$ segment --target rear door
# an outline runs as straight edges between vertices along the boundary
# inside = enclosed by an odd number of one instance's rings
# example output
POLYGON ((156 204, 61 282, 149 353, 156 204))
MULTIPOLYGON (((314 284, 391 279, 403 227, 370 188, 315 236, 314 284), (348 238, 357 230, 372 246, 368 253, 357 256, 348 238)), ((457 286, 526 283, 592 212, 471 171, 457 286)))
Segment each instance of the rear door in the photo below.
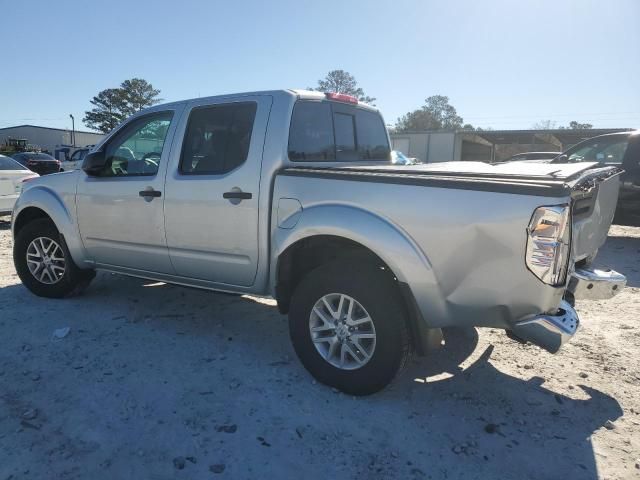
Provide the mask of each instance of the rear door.
POLYGON ((177 137, 181 139, 181 146, 173 152, 166 183, 165 212, 166 235, 171 261, 178 276, 235 286, 250 286, 254 283, 258 262, 259 188, 265 133, 273 97, 260 95, 232 97, 213 102, 209 99, 196 100, 189 104, 177 137))

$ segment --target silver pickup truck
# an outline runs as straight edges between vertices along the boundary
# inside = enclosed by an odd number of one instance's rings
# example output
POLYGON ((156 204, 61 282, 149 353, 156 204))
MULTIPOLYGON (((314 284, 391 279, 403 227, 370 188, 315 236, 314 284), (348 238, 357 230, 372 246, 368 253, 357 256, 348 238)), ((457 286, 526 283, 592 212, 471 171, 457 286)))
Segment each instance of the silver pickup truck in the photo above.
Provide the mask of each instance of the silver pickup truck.
POLYGON ((13 211, 14 262, 22 282, 36 295, 58 298, 77 293, 89 284, 98 269, 204 289, 274 296, 282 313, 289 313, 290 336, 299 358, 316 379, 351 394, 369 394, 387 386, 414 351, 420 355, 441 344, 442 327, 469 326, 503 328, 515 340, 528 341, 554 353, 577 331, 579 319, 572 305, 576 298, 609 298, 625 287, 625 276, 592 266, 595 254, 606 238, 618 196, 620 170, 612 167, 596 168, 596 164, 488 164, 465 162, 401 166, 391 164, 388 136, 380 112, 346 95, 290 90, 202 98, 161 105, 142 111, 117 128, 85 158, 82 170, 51 175, 28 182, 13 211))

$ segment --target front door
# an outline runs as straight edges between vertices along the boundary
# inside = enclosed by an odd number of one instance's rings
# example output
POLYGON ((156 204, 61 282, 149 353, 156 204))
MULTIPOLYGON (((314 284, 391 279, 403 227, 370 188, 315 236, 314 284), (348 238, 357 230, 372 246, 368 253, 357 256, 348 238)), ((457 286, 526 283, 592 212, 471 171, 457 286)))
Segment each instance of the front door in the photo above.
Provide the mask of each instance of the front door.
POLYGON ((165 176, 171 143, 182 105, 173 108, 144 115, 134 119, 124 126, 101 147, 107 160, 104 170, 97 176, 88 176, 84 171, 80 172, 77 194, 77 215, 82 240, 89 257, 99 265, 122 267, 135 270, 170 274, 174 273, 169 258, 165 236, 163 209, 165 176))
POLYGON ((198 100, 191 103, 177 135, 184 138, 181 150, 175 149, 167 178, 165 205, 166 235, 171 260, 178 276, 235 286, 249 286, 254 283, 258 261, 259 190, 264 139, 272 98, 268 96, 245 96, 234 99, 225 99, 212 104, 210 100, 198 100))

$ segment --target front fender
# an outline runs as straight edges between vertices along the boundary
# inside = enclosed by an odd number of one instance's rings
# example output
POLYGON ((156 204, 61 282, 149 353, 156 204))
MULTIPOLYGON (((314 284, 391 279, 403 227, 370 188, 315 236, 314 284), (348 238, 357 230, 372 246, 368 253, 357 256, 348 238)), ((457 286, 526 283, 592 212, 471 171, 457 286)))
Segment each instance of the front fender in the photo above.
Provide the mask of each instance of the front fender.
POLYGON ((285 228, 275 227, 272 238, 273 252, 270 269, 271 274, 270 285, 275 286, 278 259, 290 246, 303 239, 321 235, 329 235, 344 238, 355 242, 367 248, 384 261, 399 281, 407 284, 417 303, 426 323, 430 326, 432 319, 444 318, 445 308, 437 279, 428 257, 402 228, 383 217, 359 208, 346 205, 328 205, 325 204, 304 208, 293 228, 285 228))
POLYGON ((30 208, 37 208, 49 216, 63 236, 73 260, 81 269, 87 260, 76 219, 75 210, 75 193, 58 193, 45 184, 31 186, 21 194, 14 207, 12 219, 12 233, 15 240, 15 226, 19 222, 20 216, 30 208))

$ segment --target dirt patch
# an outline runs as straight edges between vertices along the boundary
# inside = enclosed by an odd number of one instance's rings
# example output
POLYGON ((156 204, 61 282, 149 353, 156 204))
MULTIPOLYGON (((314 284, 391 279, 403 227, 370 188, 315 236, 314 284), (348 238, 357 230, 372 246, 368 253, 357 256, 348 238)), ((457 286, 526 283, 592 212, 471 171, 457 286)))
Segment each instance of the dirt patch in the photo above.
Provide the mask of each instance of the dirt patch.
POLYGON ((21 285, 12 265, 9 224, 0 220, 0 478, 112 479, 117 478, 293 478, 399 478, 627 479, 640 477, 640 340, 640 228, 614 226, 598 258, 629 276, 629 286, 613 300, 577 303, 583 326, 572 342, 557 355, 512 342, 499 330, 448 331, 446 348, 430 356, 416 359, 402 377, 379 395, 355 399, 315 383, 298 362, 289 343, 285 317, 279 315, 272 300, 247 296, 236 297, 101 273, 82 297, 59 301, 34 297, 21 285), (54 337, 55 329, 71 327, 67 336, 54 337))

